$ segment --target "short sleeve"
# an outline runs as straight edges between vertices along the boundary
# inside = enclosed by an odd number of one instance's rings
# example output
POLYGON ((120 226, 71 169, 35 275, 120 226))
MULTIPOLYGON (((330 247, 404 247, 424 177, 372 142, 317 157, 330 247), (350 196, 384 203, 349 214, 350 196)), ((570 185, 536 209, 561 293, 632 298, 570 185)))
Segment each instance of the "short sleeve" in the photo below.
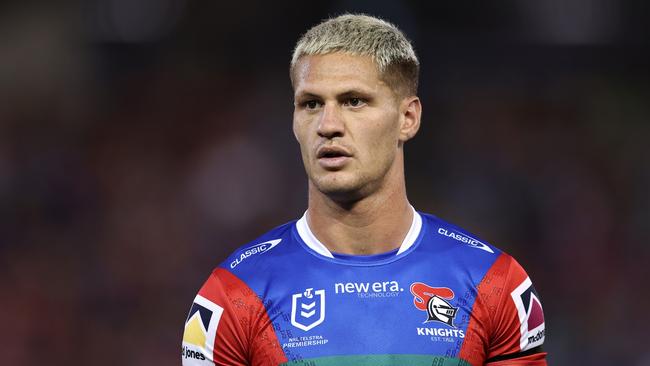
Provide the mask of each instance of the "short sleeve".
POLYGON ((460 356, 472 364, 542 366, 546 365, 546 353, 541 349, 545 336, 545 324, 543 311, 540 299, 524 269, 509 255, 502 253, 485 275, 477 286, 477 297, 471 312, 471 318, 460 356))
POLYGON ((500 286, 503 290, 498 297, 499 301, 492 316, 488 347, 487 348, 486 363, 490 365, 546 365, 545 354, 541 349, 545 336, 545 323, 543 310, 540 298, 529 276, 520 264, 513 258, 506 254, 502 254, 501 270, 504 275, 500 286))
POLYGON ((203 366, 207 365, 240 366, 248 365, 257 366, 274 366, 286 361, 283 353, 262 303, 255 293, 241 280, 226 270, 218 268, 211 275, 201 288, 194 300, 186 320, 182 344, 182 366, 203 366))

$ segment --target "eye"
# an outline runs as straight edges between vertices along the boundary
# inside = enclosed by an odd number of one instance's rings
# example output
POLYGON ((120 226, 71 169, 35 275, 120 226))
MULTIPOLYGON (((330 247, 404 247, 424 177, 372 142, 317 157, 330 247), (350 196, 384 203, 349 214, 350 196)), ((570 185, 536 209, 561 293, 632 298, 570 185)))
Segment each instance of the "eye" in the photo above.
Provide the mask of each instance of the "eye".
POLYGON ((364 105, 365 103, 365 101, 363 99, 354 97, 353 98, 349 98, 344 104, 351 107, 359 107, 364 105))
POLYGON ((313 110, 318 108, 322 105, 321 104, 319 101, 315 100, 309 100, 304 102, 303 101, 302 105, 305 109, 309 110, 313 110))

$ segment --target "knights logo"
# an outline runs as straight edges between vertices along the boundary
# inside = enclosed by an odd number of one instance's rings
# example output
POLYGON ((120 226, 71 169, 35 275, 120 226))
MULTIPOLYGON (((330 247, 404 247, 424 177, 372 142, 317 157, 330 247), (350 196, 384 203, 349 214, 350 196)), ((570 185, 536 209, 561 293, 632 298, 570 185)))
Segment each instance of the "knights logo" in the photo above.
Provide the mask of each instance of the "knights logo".
POLYGON ((292 297, 291 322, 292 325, 304 331, 308 331, 322 323, 325 319, 325 291, 324 289, 313 291, 313 288, 308 288, 302 293, 293 294, 292 297))
POLYGON ((455 328, 453 322, 458 312, 458 308, 451 305, 449 301, 455 297, 454 293, 451 289, 444 287, 432 287, 420 282, 416 282, 411 285, 410 290, 414 297, 414 306, 419 310, 427 312, 427 319, 424 323, 434 321, 441 322, 455 328))

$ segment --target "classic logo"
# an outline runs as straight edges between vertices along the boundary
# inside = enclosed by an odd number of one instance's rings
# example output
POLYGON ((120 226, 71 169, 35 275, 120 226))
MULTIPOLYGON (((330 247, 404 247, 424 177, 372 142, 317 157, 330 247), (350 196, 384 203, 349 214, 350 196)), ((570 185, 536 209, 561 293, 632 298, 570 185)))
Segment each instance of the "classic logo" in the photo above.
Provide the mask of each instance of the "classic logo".
POLYGON ((543 311, 539 297, 532 284, 532 281, 528 277, 510 294, 513 300, 517 309, 519 319, 521 324, 520 331, 520 349, 524 351, 543 344, 545 336, 545 324, 543 311))
POLYGON ((185 360, 186 365, 189 361, 193 361, 197 364, 205 364, 201 361, 207 361, 212 362, 213 349, 218 325, 223 312, 223 308, 198 294, 193 303, 185 323, 185 328, 183 338, 182 356, 185 360))
POLYGON ((416 282, 411 285, 410 290, 414 297, 413 304, 419 310, 426 311, 428 316, 425 322, 436 321, 444 323, 454 328, 453 321, 457 314, 458 308, 451 305, 447 300, 453 299, 455 295, 453 291, 446 287, 432 287, 420 282, 416 282))
POLYGON ((494 251, 488 246, 477 239, 473 238, 473 237, 450 230, 440 227, 438 230, 438 234, 455 239, 472 247, 486 251, 490 253, 494 253, 494 251))
POLYGON ((274 239, 276 240, 271 240, 261 243, 256 244, 243 250, 241 254, 231 262, 230 267, 234 268, 243 261, 253 255, 258 254, 264 253, 270 250, 276 246, 280 243, 282 239, 274 239))
POLYGON ((325 291, 324 289, 313 291, 313 288, 308 288, 303 293, 293 294, 292 297, 291 324, 296 327, 304 331, 309 331, 323 322, 325 318, 325 291))

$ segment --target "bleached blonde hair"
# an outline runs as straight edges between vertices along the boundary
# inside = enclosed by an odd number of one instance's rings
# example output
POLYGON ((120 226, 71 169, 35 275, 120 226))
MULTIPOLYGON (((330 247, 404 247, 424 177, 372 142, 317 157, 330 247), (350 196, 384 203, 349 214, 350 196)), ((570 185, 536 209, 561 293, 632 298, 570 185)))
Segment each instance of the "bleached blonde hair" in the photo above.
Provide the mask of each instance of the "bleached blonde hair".
POLYGON ((299 59, 304 56, 311 55, 321 55, 338 52, 371 57, 375 63, 382 78, 397 94, 404 96, 417 95, 419 68, 419 62, 411 44, 402 32, 394 25, 384 20, 363 14, 346 14, 337 17, 328 19, 311 28, 299 39, 294 50, 290 66, 290 76, 294 86, 294 69, 299 59))

